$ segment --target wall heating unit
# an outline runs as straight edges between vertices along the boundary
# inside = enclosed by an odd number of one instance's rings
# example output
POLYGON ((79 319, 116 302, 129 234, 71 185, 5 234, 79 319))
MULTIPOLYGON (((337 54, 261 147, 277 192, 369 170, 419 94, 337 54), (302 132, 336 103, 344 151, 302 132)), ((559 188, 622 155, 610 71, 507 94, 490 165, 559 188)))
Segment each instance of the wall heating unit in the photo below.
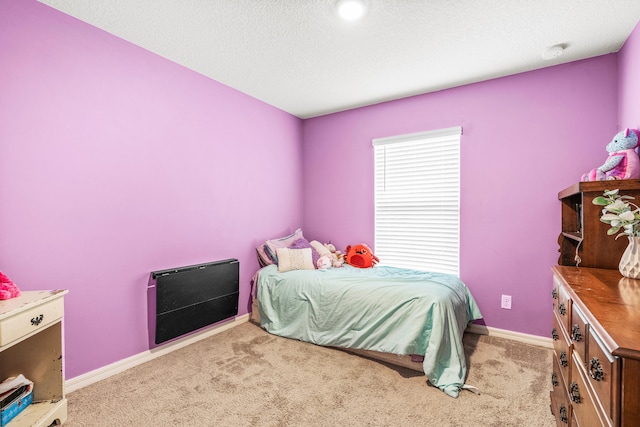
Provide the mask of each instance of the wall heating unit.
POLYGON ((150 346, 157 345, 237 315, 238 311, 239 281, 239 262, 236 258, 168 269, 151 272, 147 289, 148 299, 148 313, 150 346))

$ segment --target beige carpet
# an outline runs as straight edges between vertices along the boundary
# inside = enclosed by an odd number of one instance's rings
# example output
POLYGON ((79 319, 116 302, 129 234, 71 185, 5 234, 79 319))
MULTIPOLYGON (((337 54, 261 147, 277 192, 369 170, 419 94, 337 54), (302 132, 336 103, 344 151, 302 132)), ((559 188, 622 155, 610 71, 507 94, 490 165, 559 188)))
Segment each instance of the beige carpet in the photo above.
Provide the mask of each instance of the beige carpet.
POLYGON ((549 397, 552 350, 493 337, 468 334, 464 337, 469 373, 467 382, 481 389, 480 396, 463 390, 457 400, 428 385, 423 374, 381 363, 342 351, 270 335, 251 322, 236 327, 69 394, 67 426, 420 426, 527 426, 553 427, 555 423, 549 408, 549 397))

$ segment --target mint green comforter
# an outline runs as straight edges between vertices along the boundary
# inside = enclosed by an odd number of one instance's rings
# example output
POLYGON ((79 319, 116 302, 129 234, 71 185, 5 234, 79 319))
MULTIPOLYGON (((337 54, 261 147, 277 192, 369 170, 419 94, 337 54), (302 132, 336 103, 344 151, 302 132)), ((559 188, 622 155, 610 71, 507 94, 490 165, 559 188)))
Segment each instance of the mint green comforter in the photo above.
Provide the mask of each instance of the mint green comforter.
POLYGON ((464 384, 467 369, 462 341, 463 332, 471 321, 482 317, 478 307, 468 288, 458 277, 452 275, 380 266, 364 269, 347 266, 323 270, 298 270, 280 273, 274 264, 260 270, 257 276, 257 295, 262 327, 270 333, 320 345, 362 349, 405 355, 413 354, 424 355, 423 367, 429 382, 454 398, 464 384))

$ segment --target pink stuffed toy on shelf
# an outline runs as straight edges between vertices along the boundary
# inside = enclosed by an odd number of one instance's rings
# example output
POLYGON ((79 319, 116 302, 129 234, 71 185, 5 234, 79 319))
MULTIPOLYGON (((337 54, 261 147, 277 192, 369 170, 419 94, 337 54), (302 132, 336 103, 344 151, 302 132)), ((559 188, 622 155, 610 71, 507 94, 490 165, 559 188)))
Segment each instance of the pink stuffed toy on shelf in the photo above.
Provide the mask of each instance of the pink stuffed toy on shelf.
POLYGON ((640 142, 640 131, 628 128, 615 135, 612 141, 606 146, 609 156, 603 165, 581 176, 581 181, 598 181, 622 179, 636 179, 640 178, 640 158, 636 150, 640 142))
POLYGON ((0 270, 0 300, 5 300, 13 298, 20 296, 20 291, 16 285, 3 273, 0 270))

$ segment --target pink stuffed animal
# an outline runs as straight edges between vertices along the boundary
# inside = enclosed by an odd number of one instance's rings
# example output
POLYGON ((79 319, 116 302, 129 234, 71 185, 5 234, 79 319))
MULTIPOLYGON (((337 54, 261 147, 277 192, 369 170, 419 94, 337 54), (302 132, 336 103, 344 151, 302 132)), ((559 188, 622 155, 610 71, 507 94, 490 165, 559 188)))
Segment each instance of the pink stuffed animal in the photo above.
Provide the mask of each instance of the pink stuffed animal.
POLYGON ((603 165, 581 176, 581 181, 596 181, 620 179, 636 179, 640 178, 640 158, 635 149, 640 145, 640 131, 628 128, 615 135, 612 141, 606 146, 609 156, 603 165))
POLYGON ((0 270, 0 300, 5 300, 16 297, 20 296, 20 291, 16 285, 4 274, 0 270))

